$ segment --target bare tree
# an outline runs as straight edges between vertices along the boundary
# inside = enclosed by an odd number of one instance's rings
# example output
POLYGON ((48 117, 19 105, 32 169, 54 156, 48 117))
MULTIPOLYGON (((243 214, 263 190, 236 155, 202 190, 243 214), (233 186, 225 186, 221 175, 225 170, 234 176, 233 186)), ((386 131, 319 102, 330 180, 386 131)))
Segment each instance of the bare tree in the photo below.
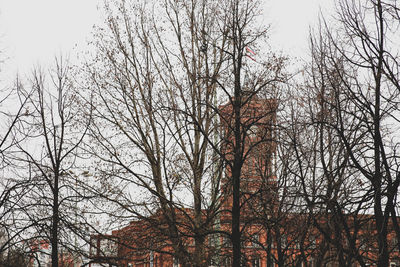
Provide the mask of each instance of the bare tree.
POLYGON ((29 259, 25 253, 21 248, 11 248, 6 252, 8 253, 0 253, 0 266, 16 267, 21 266, 27 266, 29 261, 29 259))
POLYGON ((17 94, 20 90, 20 83, 17 77, 15 85, 9 89, 1 91, 0 109, 0 113, 2 120, 2 131, 0 137, 0 156, 1 158, 0 167, 2 178, 0 182, 0 228, 4 233, 0 247, 0 251, 4 250, 16 240, 14 240, 18 235, 18 231, 15 232, 13 228, 14 224, 12 218, 16 216, 17 210, 16 203, 26 191, 25 189, 26 181, 19 181, 13 178, 13 172, 14 164, 12 159, 12 155, 14 151, 15 145, 22 141, 22 140, 13 135, 13 131, 17 124, 21 122, 25 113, 27 98, 17 94))
POLYGON ((324 237, 337 251, 337 259, 341 266, 350 265, 354 259, 362 266, 373 263, 379 266, 388 266, 391 255, 392 230, 398 234, 397 207, 396 201, 399 183, 398 160, 396 131, 399 125, 398 115, 399 83, 399 50, 394 44, 399 25, 397 2, 375 1, 337 1, 337 25, 322 21, 320 29, 311 38, 312 62, 309 68, 310 74, 305 94, 299 99, 309 117, 300 124, 292 123, 292 131, 290 135, 297 160, 296 174, 302 183, 304 198, 313 217, 314 225, 324 237), (368 230, 369 237, 364 236, 368 230))
POLYGON ((226 36, 220 34, 217 13, 219 3, 212 1, 194 1, 184 2, 162 1, 144 4, 120 3, 112 2, 107 6, 108 18, 107 30, 101 30, 96 43, 99 62, 89 66, 94 100, 94 122, 90 134, 92 143, 97 145, 89 148, 102 165, 98 172, 101 177, 113 179, 118 186, 101 194, 121 207, 129 219, 142 220, 144 225, 150 226, 149 231, 160 233, 159 239, 169 242, 142 242, 142 249, 165 252, 162 247, 169 243, 173 246, 173 254, 183 266, 206 266, 213 257, 206 238, 212 231, 218 209, 218 192, 215 188, 221 174, 219 167, 206 138, 214 131, 214 112, 212 108, 216 95, 216 81, 210 77, 217 77, 226 56, 220 47, 225 47, 226 36), (189 250, 189 240, 193 240, 195 251, 189 250), (126 187, 122 193, 120 187, 126 187), (161 11, 155 14, 154 9, 161 11))
MULTIPOLYGON (((18 205, 25 213, 18 219, 26 221, 31 227, 25 231, 25 235, 29 235, 38 242, 50 240, 52 266, 59 266, 60 245, 67 247, 73 245, 72 235, 80 230, 76 225, 78 203, 85 198, 79 186, 83 181, 78 181, 73 172, 77 165, 79 147, 86 132, 88 124, 81 128, 76 127, 76 121, 81 113, 77 110, 76 97, 73 92, 73 85, 69 75, 70 67, 64 58, 60 57, 55 59, 55 67, 49 70, 48 76, 43 69, 38 68, 34 69, 28 88, 32 88, 32 93, 23 95, 27 97, 26 112, 24 119, 15 129, 15 136, 22 136, 25 141, 17 143, 18 153, 13 157, 18 161, 21 179, 31 181, 27 185, 29 192, 19 201, 18 205)), ((90 121, 88 116, 86 122, 90 121)))
MULTIPOLYGON (((253 164, 258 164, 258 169, 263 175, 257 174, 256 177, 270 180, 274 177, 272 173, 272 168, 274 152, 274 133, 276 129, 275 118, 277 110, 279 84, 283 83, 286 78, 284 70, 285 64, 285 58, 264 49, 266 45, 262 40, 269 33, 264 25, 257 25, 257 19, 260 14, 258 1, 225 1, 223 8, 225 12, 225 27, 228 45, 223 49, 227 56, 226 71, 223 76, 218 77, 218 87, 221 97, 226 103, 222 106, 214 106, 214 111, 219 115, 222 128, 217 144, 210 139, 209 140, 214 150, 222 160, 226 169, 227 187, 224 191, 229 192, 231 204, 228 209, 231 217, 231 228, 229 235, 232 242, 233 257, 232 266, 239 266, 244 258, 241 249, 247 224, 245 222, 246 212, 246 204, 254 197, 254 193, 246 192, 246 177, 253 164), (255 59, 255 51, 259 52, 255 59)), ((259 191, 260 184, 252 184, 253 190, 259 191)), ((268 185, 268 180, 263 182, 268 185)))
MULTIPOLYGON (((239 267, 241 234, 240 206, 244 199, 240 190, 241 168, 252 149, 245 140, 252 125, 262 124, 276 112, 275 102, 256 99, 275 96, 266 92, 282 80, 283 59, 267 52, 252 65, 252 49, 259 51, 256 41, 266 36, 266 28, 258 30, 256 24, 259 3, 254 1, 195 1, 183 2, 163 1, 144 4, 120 3, 111 2, 107 7, 108 17, 107 29, 100 29, 96 44, 98 52, 94 63, 88 65, 94 97, 94 123, 91 129, 92 151, 103 165, 101 171, 102 177, 114 177, 114 185, 143 193, 138 197, 132 194, 121 195, 121 190, 113 187, 114 196, 109 198, 134 218, 150 222, 155 228, 168 229, 161 231, 171 243, 176 256, 184 266, 191 265, 202 266, 210 262, 212 248, 207 249, 206 241, 210 234, 221 232, 233 241, 233 265, 239 267), (222 202, 219 191, 223 166, 227 166, 230 178, 224 181, 228 188, 221 190, 233 192, 233 208, 229 211, 233 229, 221 229, 218 216, 222 202), (252 118, 242 120, 242 112, 253 103, 259 102, 261 111, 252 118), (194 252, 188 249, 190 239, 194 240, 194 252), (227 104, 225 111, 220 104, 227 104), (163 227, 159 226, 159 221, 163 222, 163 227)), ((254 147, 271 141, 271 131, 266 131, 254 147)))

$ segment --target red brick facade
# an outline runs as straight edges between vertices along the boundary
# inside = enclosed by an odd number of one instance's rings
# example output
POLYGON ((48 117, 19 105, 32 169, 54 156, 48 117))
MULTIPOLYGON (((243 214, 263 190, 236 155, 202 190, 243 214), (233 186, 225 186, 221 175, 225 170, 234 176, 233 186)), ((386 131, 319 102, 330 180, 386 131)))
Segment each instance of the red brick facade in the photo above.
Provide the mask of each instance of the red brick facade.
MULTIPOLYGON (((244 135, 246 144, 244 153, 249 153, 242 168, 241 193, 242 234, 243 266, 265 267, 270 266, 311 266, 339 266, 337 260, 339 251, 322 235, 320 231, 332 231, 329 215, 321 215, 318 219, 318 228, 309 215, 281 210, 279 204, 279 188, 277 179, 274 172, 274 164, 276 149, 276 145, 274 141, 277 102, 273 100, 254 99, 242 107, 241 116, 242 131, 247 131, 244 135)), ((92 261, 107 263, 112 266, 163 267, 176 267, 181 266, 176 258, 170 241, 165 234, 168 229, 162 215, 160 211, 153 216, 132 222, 127 226, 119 230, 114 231, 108 236, 92 236, 92 261), (100 249, 104 240, 115 242, 114 249, 100 249)), ((214 229, 222 233, 206 236, 208 253, 213 255, 205 265, 210 266, 231 266, 232 248, 228 235, 223 234, 225 232, 229 233, 231 226, 230 210, 232 206, 231 187, 229 180, 230 171, 228 167, 221 183, 221 212, 214 224, 214 229)), ((370 223, 359 225, 357 238, 353 241, 360 250, 360 254, 369 262, 373 262, 378 252, 377 247, 373 240, 368 240, 373 228, 370 223)), ((225 155, 229 158, 232 145, 232 127, 234 118, 232 106, 228 104, 219 107, 220 113, 221 129, 225 137, 224 150, 225 155)), ((178 227, 180 232, 188 235, 183 245, 190 251, 194 250, 194 242, 190 232, 184 226, 189 224, 191 209, 175 210, 180 223, 178 227)), ((390 236, 392 259, 391 266, 399 266, 399 254, 396 237, 390 236)), ((343 249, 351 249, 344 238, 342 239, 343 249)), ((355 258, 349 260, 352 266, 359 266, 355 258)), ((351 216, 344 218, 351 224, 351 216)))

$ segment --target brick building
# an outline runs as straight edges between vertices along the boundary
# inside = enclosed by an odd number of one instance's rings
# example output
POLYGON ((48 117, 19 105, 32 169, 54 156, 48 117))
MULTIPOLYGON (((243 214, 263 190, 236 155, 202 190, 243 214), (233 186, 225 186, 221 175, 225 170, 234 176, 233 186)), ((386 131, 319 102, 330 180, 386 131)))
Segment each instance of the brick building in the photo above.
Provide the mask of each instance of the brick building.
MULTIPOLYGON (((48 267, 52 266, 51 251, 51 246, 48 240, 41 239, 43 240, 35 240, 31 241, 30 246, 30 256, 29 267, 48 267)), ((73 257, 72 253, 60 251, 58 256, 59 260, 59 267, 74 267, 82 265, 79 259, 73 257)))
MULTIPOLYGON (((317 227, 308 214, 293 211, 287 212, 279 208, 279 188, 274 169, 276 146, 274 141, 277 101, 254 98, 242 107, 240 121, 245 141, 244 152, 247 156, 242 168, 241 183, 241 216, 242 238, 243 266, 261 267, 280 266, 314 267, 319 266, 339 266, 338 255, 343 252, 351 255, 351 246, 346 239, 341 240, 344 252, 337 250, 327 238, 322 232, 329 233, 334 230, 331 223, 331 214, 312 215, 319 221, 317 227)), ((161 213, 157 212, 151 217, 133 221, 122 229, 113 231, 111 235, 98 235, 92 236, 91 248, 92 262, 91 266, 158 267, 177 267, 181 266, 165 233, 168 229, 161 213)), ((207 235, 207 253, 211 255, 207 260, 205 266, 231 266, 232 246, 228 234, 231 228, 232 190, 230 180, 231 173, 228 167, 220 184, 221 200, 221 210, 213 225, 214 234, 207 235)), ((369 238, 374 228, 366 214, 364 221, 361 215, 355 219, 349 216, 344 219, 350 224, 359 224, 354 235, 353 246, 359 248, 359 255, 364 258, 367 266, 372 266, 378 252, 376 243, 369 238)), ((224 154, 229 159, 233 144, 233 127, 234 119, 232 105, 228 104, 219 107, 224 154)), ((191 219, 191 209, 176 210, 179 231, 188 237, 183 244, 189 252, 194 250, 194 239, 185 227, 191 219)), ((393 233, 390 237, 391 249, 391 267, 399 266, 400 261, 397 240, 393 233)), ((350 256, 346 258, 348 266, 358 266, 357 259, 350 256)), ((340 232, 346 229, 334 229, 340 232)))

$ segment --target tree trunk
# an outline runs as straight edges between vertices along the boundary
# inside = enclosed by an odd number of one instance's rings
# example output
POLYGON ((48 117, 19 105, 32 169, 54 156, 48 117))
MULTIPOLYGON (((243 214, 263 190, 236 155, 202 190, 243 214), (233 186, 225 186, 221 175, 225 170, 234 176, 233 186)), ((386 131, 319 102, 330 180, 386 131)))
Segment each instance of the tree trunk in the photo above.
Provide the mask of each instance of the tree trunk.
POLYGON ((51 235, 51 249, 52 267, 58 267, 58 227, 59 217, 58 196, 58 182, 59 178, 58 174, 56 174, 54 179, 53 198, 52 222, 51 235))

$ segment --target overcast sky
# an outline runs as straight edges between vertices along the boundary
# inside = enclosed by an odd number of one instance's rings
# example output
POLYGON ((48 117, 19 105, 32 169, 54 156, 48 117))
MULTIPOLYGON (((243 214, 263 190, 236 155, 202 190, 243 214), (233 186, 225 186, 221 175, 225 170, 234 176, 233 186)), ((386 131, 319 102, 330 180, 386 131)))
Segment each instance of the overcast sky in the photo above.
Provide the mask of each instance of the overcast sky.
MULTIPOLYGON (((7 58, 1 69, 1 77, 13 75, 17 70, 21 74, 25 74, 36 64, 48 64, 56 54, 67 53, 73 54, 77 51, 84 50, 87 42, 91 34, 93 25, 101 22, 101 16, 98 8, 102 6, 103 0, 0 0, 0 46, 3 58, 7 58)), ((309 26, 316 23, 320 9, 327 13, 331 11, 333 4, 333 0, 265 0, 265 22, 271 23, 271 42, 274 48, 282 49, 284 53, 294 56, 304 57, 307 52, 307 42, 309 26)))

